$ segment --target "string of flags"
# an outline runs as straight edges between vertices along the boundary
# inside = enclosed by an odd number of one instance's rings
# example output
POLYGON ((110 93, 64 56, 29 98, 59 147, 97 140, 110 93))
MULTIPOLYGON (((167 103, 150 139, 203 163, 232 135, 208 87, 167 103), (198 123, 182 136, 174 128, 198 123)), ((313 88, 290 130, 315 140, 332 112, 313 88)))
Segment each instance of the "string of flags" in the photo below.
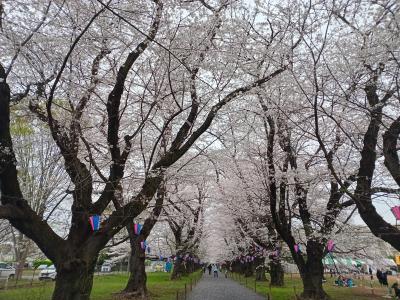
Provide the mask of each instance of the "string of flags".
MULTIPOLYGON (((101 221, 101 216, 99 215, 93 215, 89 217, 89 220, 92 230, 95 231, 99 230, 101 221)), ((176 256, 168 257, 167 260, 168 261, 179 259, 181 259, 181 258, 185 261, 191 261, 195 263, 200 263, 200 260, 188 254, 184 255, 186 256, 176 256)), ((140 242, 141 249, 145 251, 149 254, 151 253, 151 249, 146 240, 140 242)), ((134 233, 135 235, 139 235, 143 227, 143 225, 135 222, 134 227, 134 233)), ((164 258, 160 253, 158 258, 162 261, 164 258)))
MULTIPOLYGON (((247 263, 252 262, 254 261, 256 257, 268 257, 274 259, 272 258, 278 257, 281 255, 280 250, 279 248, 276 249, 271 251, 257 245, 255 246, 254 247, 254 254, 252 255, 240 255, 232 260, 239 261, 242 263, 247 263)), ((327 243, 326 248, 328 253, 332 253, 333 252, 335 247, 335 242, 331 239, 327 241, 327 243)), ((299 244, 295 244, 293 247, 295 253, 301 253, 302 251, 302 246, 299 244)))

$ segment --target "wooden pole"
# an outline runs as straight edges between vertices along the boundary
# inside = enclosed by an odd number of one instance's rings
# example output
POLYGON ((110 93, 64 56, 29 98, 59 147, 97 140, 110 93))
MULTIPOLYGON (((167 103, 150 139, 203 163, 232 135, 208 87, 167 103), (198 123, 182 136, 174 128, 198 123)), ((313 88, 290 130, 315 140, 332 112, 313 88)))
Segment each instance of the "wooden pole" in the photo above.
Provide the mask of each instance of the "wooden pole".
POLYGON ((184 295, 184 299, 186 300, 187 298, 187 284, 185 283, 184 295))
POLYGON ((32 286, 35 274, 36 270, 35 268, 33 271, 33 273, 32 278, 30 284, 32 286))

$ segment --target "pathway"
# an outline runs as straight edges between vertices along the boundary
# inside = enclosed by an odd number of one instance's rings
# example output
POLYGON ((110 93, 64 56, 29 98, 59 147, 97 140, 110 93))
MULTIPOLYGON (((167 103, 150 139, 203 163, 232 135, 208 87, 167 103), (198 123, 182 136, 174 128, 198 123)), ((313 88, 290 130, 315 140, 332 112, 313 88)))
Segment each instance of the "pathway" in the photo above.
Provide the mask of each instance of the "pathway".
POLYGON ((188 300, 264 300, 265 298, 257 294, 249 289, 230 279, 226 279, 223 274, 220 273, 218 278, 214 278, 207 273, 203 275, 203 277, 199 283, 194 287, 192 293, 189 295, 188 300))

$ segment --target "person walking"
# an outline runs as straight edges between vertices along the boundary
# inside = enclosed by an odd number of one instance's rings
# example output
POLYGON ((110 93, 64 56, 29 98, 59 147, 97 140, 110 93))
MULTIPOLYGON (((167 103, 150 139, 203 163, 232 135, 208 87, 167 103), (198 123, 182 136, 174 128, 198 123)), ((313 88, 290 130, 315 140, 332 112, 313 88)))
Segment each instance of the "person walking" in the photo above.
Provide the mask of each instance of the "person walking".
POLYGON ((210 263, 207 268, 208 268, 209 274, 210 276, 211 274, 212 266, 210 263))
POLYGON ((382 286, 383 282, 382 281, 383 274, 381 270, 379 268, 376 273, 376 276, 381 286, 382 286))
POLYGON ((213 270, 213 272, 214 278, 218 278, 218 268, 216 264, 214 264, 212 268, 213 270))
POLYGON ((394 291, 396 299, 400 299, 400 290, 399 285, 397 282, 392 285, 392 289, 394 289, 394 291))
POLYGON ((383 272, 382 275, 382 285, 386 287, 388 287, 388 285, 387 272, 383 272))

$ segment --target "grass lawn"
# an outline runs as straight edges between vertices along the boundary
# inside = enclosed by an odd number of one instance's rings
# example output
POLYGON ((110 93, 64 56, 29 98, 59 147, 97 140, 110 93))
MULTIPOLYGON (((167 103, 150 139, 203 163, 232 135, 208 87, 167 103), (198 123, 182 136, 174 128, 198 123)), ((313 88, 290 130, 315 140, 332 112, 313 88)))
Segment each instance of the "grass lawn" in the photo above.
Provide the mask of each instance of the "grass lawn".
MULTIPOLYGON (((357 287, 350 288, 334 286, 334 278, 330 278, 327 274, 327 282, 323 284, 325 291, 335 300, 366 300, 385 299, 381 297, 387 294, 387 289, 381 288, 376 280, 371 281, 368 276, 364 276, 364 280, 360 279, 355 279, 355 283, 357 287)), ((292 276, 285 274, 285 287, 273 287, 269 288, 268 282, 256 282, 256 285, 253 277, 246 279, 237 275, 232 275, 234 279, 240 282, 241 284, 246 285, 247 281, 247 287, 254 290, 258 293, 265 296, 270 295, 272 300, 288 300, 295 299, 295 292, 298 296, 302 291, 302 284, 299 275, 295 274, 292 276)), ((396 277, 389 276, 389 287, 396 281, 396 277)))
MULTIPOLYGON (((170 274, 162 272, 148 273, 148 288, 152 299, 159 300, 166 300, 175 299, 177 291, 181 291, 184 289, 185 283, 189 285, 191 280, 193 281, 198 278, 200 273, 197 272, 187 277, 183 277, 179 280, 173 281, 169 279, 170 274)), ((112 294, 121 291, 125 286, 128 278, 127 274, 115 274, 111 275, 96 276, 95 278, 91 295, 91 299, 96 300, 107 300, 112 299, 112 294)), ((55 284, 49 281, 38 286, 30 288, 18 288, 0 291, 0 300, 46 300, 51 299, 51 294, 55 284)))

